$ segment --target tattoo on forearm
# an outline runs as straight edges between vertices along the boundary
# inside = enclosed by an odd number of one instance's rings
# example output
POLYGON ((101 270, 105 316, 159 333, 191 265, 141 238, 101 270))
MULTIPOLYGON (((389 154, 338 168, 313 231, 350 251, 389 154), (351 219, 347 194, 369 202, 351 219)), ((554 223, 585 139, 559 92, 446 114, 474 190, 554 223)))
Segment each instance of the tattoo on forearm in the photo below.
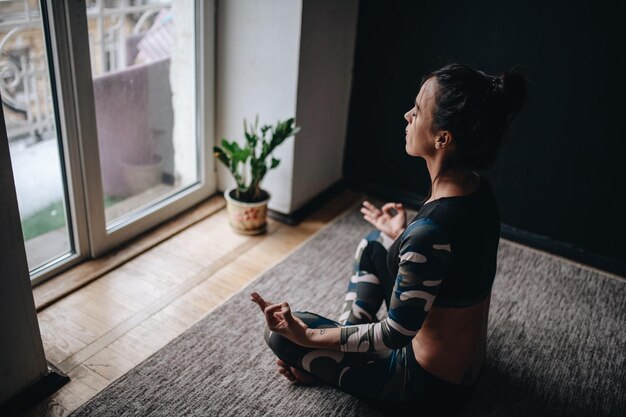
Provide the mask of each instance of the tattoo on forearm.
POLYGON ((325 331, 325 329, 320 329, 320 335, 323 335, 325 331))

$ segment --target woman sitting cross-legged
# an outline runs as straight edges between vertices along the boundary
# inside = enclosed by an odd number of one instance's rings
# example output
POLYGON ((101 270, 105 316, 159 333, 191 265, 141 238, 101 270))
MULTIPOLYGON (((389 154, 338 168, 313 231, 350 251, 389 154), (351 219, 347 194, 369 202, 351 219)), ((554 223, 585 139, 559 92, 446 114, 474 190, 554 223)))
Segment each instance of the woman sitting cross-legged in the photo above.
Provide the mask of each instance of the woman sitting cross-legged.
POLYGON ((279 371, 294 383, 319 381, 372 402, 393 414, 403 410, 415 415, 455 415, 467 404, 484 369, 488 315, 500 233, 500 215, 489 182, 475 171, 490 169, 495 161, 504 132, 512 117, 522 107, 526 94, 526 79, 515 69, 494 77, 460 64, 451 64, 425 76, 414 104, 404 116, 407 122, 405 150, 409 155, 424 158, 432 181, 430 192, 418 213, 407 225, 405 211, 401 204, 387 203, 380 209, 366 201, 361 209, 365 219, 377 228, 362 239, 357 248, 342 315, 337 322, 308 311, 292 311, 287 303, 270 303, 254 292, 251 296, 263 311, 266 321, 265 340, 278 358, 279 371), (388 316, 380 321, 376 315, 384 301, 388 316))

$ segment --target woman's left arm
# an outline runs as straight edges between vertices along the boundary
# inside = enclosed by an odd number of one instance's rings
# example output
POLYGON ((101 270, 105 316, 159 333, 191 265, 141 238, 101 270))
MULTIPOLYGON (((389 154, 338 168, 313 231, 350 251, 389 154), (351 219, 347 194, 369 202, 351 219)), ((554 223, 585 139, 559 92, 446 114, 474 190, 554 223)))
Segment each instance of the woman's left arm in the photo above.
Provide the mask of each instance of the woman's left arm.
POLYGON ((292 315, 288 303, 274 304, 266 303, 258 293, 252 293, 252 298, 261 308, 264 313, 269 329, 304 347, 319 348, 349 352, 362 352, 397 349, 407 345, 419 331, 434 301, 451 262, 451 246, 447 235, 441 227, 430 219, 421 219, 413 224, 403 236, 399 256, 399 273, 393 289, 388 317, 380 322, 353 325, 331 328, 309 328, 300 320, 292 315))

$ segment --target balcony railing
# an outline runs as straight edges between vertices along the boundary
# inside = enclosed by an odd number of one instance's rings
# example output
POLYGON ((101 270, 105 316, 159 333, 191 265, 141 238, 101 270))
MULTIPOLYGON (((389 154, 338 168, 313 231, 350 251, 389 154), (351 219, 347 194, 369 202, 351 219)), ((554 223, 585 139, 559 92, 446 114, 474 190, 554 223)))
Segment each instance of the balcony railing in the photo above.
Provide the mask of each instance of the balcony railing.
MULTIPOLYGON (((46 49, 41 37, 42 23, 38 2, 31 0, 0 2, 0 91, 9 141, 23 140, 40 141, 55 133, 55 126, 48 80, 48 67, 46 49)), ((147 28, 158 12, 165 7, 171 6, 171 1, 89 0, 86 6, 91 42, 90 47, 93 76, 124 68, 126 64, 126 38, 147 28)))

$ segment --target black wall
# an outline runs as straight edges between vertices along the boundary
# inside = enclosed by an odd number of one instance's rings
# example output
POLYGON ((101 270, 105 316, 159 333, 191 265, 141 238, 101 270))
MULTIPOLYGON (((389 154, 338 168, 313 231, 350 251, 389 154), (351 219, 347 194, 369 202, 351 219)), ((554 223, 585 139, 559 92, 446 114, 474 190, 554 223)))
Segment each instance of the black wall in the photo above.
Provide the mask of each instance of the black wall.
POLYGON ((404 113, 411 107, 424 74, 454 60, 494 74, 515 64, 521 65, 530 80, 528 101, 511 125, 497 163, 491 170, 480 173, 491 181, 500 208, 504 237, 533 245, 626 276, 626 212, 626 134, 623 129, 626 116, 626 2, 604 0, 592 2, 521 1, 515 2, 487 1, 372 1, 362 0, 360 4, 344 172, 345 178, 358 187, 389 197, 408 196, 414 200, 428 193, 430 181, 424 160, 408 156, 404 150, 404 113))

